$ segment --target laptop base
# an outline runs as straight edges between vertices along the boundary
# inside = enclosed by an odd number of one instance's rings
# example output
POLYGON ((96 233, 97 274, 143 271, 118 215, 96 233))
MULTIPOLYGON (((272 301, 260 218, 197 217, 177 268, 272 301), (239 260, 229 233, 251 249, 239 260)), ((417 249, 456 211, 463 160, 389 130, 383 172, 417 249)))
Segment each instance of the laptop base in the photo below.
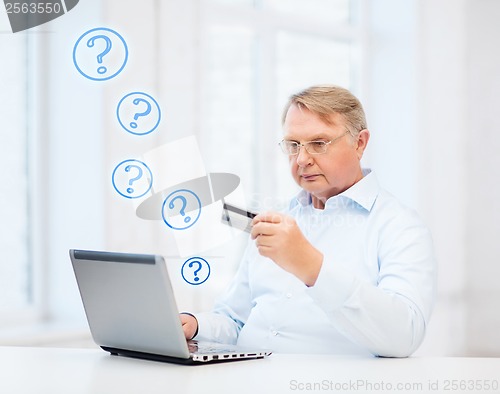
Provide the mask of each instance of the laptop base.
POLYGON ((204 361, 196 361, 191 358, 186 359, 150 353, 115 348, 104 346, 100 346, 104 351, 108 352, 112 355, 117 356, 124 356, 134 358, 144 359, 149 360, 163 362, 173 363, 185 365, 202 365, 218 363, 222 363, 230 361, 237 361, 250 360, 261 359, 265 356, 258 356, 254 358, 223 359, 204 361))

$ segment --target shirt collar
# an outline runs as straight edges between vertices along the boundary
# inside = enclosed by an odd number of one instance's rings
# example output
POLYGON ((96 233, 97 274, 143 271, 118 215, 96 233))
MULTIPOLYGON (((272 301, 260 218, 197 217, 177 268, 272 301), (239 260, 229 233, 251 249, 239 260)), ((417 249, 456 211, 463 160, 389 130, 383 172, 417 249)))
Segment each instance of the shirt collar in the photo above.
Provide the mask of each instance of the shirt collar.
MULTIPOLYGON (((368 169, 363 169, 363 178, 348 189, 336 196, 331 197, 326 203, 326 209, 328 206, 330 200, 340 197, 346 198, 355 202, 368 211, 371 211, 379 193, 380 187, 376 177, 372 170, 367 168, 368 169)), ((291 208, 299 204, 303 206, 309 205, 312 201, 310 193, 302 189, 291 202, 291 208)))

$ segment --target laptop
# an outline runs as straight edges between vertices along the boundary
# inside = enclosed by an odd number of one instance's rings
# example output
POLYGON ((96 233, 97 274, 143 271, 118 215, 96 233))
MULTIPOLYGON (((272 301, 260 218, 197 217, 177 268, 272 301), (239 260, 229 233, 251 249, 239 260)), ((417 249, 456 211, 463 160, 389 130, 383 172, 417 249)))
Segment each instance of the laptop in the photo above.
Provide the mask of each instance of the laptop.
POLYGON ((245 349, 237 346, 214 343, 204 343, 200 341, 186 341, 165 262, 162 256, 156 255, 121 253, 70 249, 70 256, 92 336, 96 344, 111 354, 184 364, 199 364, 263 358, 271 354, 271 350, 261 349, 245 349))

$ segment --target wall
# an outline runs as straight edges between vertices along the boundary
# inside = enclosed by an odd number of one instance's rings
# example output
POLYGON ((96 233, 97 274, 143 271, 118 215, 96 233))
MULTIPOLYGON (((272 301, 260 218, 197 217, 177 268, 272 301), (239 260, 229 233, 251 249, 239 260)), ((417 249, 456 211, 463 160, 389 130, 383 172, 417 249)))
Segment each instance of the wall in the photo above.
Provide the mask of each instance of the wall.
POLYGON ((498 232, 498 212, 493 205, 500 195, 500 185, 494 181, 500 140, 497 133, 494 116, 496 104, 500 98, 498 73, 500 58, 497 52, 500 27, 494 18, 500 14, 500 3, 489 0, 440 0, 419 2, 419 76, 418 106, 419 172, 419 192, 420 210, 433 233, 439 266, 439 282, 438 301, 422 352, 434 354, 465 355, 500 355, 500 339, 497 333, 500 329, 499 309, 500 292, 495 280, 500 274, 498 262, 499 247, 494 238, 498 232))
POLYGON ((442 0, 437 2, 427 1, 420 1, 418 23, 419 36, 418 77, 418 118, 419 186, 418 190, 421 213, 431 229, 434 238, 438 267, 438 301, 429 327, 427 340, 421 350, 426 352, 450 354, 462 354, 465 349, 465 295, 464 291, 465 271, 465 233, 466 219, 464 214, 467 202, 465 191, 466 165, 464 158, 466 124, 465 108, 466 76, 466 1, 450 1, 442 0))
POLYGON ((500 103, 500 26, 497 19, 500 14, 500 2, 493 0, 470 0, 467 4, 467 55, 466 64, 467 70, 466 87, 466 137, 465 160, 467 164, 466 173, 466 192, 467 200, 465 238, 466 278, 465 285, 467 317, 466 321, 467 349, 468 354, 480 354, 500 357, 500 287, 498 283, 500 276, 500 244, 498 240, 500 233, 500 210, 497 205, 500 198, 500 185, 497 172, 500 165, 500 126, 498 120, 498 107, 500 103))

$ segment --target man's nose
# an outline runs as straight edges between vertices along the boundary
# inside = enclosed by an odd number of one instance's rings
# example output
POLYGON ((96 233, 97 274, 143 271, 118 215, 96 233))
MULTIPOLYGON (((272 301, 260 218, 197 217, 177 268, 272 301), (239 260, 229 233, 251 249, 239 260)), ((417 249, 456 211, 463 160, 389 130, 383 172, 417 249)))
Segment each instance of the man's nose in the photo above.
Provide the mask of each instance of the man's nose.
POLYGON ((299 152, 297 155, 296 160, 297 164, 299 167, 303 167, 307 166, 311 164, 313 160, 311 154, 306 150, 304 146, 300 146, 299 152))

